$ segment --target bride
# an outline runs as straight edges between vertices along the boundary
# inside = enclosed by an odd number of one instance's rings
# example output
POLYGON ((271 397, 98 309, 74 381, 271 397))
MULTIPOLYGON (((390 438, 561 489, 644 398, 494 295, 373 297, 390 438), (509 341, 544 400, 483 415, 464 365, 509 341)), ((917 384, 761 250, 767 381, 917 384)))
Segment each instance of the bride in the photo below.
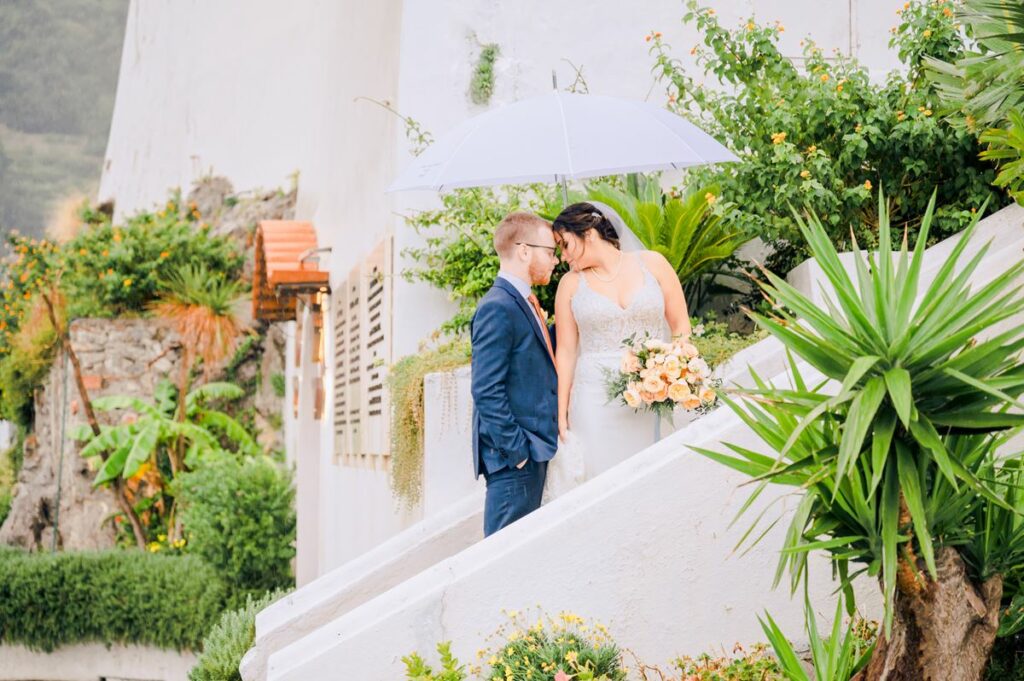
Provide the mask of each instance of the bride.
POLYGON ((605 370, 619 371, 624 340, 635 334, 638 340, 648 333, 651 338, 668 341, 677 336, 689 337, 691 330, 686 302, 677 274, 662 254, 646 250, 617 213, 605 205, 594 201, 571 204, 558 215, 552 226, 563 259, 572 269, 560 280, 555 303, 558 394, 559 451, 548 470, 547 498, 557 496, 576 484, 597 475, 657 441, 657 417, 651 412, 637 412, 615 401, 609 403, 605 382, 605 370))

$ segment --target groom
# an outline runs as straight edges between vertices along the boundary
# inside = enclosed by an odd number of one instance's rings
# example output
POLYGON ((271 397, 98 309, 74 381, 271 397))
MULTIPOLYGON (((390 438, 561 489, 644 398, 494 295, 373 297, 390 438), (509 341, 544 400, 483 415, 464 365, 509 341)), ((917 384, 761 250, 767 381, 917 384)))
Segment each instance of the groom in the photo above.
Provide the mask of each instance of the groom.
POLYGON ((480 301, 471 325, 472 355, 472 394, 474 401, 473 440, 475 474, 484 474, 487 486, 484 516, 485 537, 540 507, 548 460, 553 458, 557 445, 557 384, 552 336, 531 285, 546 285, 558 260, 552 226, 541 218, 526 212, 513 212, 504 218, 494 232, 494 246, 500 260, 500 270, 494 285, 480 301))

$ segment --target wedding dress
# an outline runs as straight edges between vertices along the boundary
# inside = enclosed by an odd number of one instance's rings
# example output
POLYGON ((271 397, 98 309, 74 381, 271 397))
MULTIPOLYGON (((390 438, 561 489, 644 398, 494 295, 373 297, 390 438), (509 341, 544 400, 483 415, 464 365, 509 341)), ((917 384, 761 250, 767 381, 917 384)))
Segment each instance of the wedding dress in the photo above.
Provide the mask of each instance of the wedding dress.
POLYGON ((570 304, 578 330, 578 355, 570 394, 568 435, 549 464, 544 495, 545 501, 558 496, 584 481, 591 479, 649 446, 672 430, 672 425, 664 420, 659 425, 653 412, 636 412, 616 399, 610 402, 607 395, 606 371, 619 371, 625 339, 634 336, 638 340, 646 337, 668 341, 671 335, 665 316, 664 297, 660 286, 639 255, 630 253, 640 261, 643 274, 643 284, 625 307, 592 289, 583 273, 579 273, 579 284, 570 304))

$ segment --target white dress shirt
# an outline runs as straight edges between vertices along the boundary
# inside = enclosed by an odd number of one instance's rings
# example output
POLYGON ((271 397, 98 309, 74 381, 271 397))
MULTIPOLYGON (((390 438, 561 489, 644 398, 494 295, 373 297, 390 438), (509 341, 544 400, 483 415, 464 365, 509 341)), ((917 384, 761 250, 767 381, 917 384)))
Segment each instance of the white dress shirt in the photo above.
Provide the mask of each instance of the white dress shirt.
POLYGON ((528 283, 517 276, 504 271, 499 271, 497 276, 511 283, 516 290, 527 303, 534 317, 542 331, 547 331, 544 321, 540 319, 532 305, 529 301, 529 298, 532 293, 531 287, 528 283))

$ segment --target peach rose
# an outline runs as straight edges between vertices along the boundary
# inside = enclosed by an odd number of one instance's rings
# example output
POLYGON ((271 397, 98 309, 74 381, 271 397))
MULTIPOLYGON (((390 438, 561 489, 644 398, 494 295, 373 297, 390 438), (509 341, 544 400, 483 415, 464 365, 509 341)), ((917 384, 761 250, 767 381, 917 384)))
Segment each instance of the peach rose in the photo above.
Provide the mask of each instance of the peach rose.
POLYGON ((632 408, 638 408, 642 402, 640 391, 630 388, 624 392, 623 397, 627 405, 632 408))
POLYGON ((679 403, 689 396, 692 392, 688 384, 684 381, 676 381, 668 388, 668 395, 674 402, 679 403))
POLYGON ((681 348, 682 354, 686 359, 691 360, 699 356, 699 351, 695 346, 688 342, 684 342, 681 348))
POLYGON ((645 404, 650 405, 654 400, 654 394, 645 390, 644 390, 639 393, 641 398, 645 404))
POLYGON ((689 410, 695 409, 701 405, 701 399, 696 395, 691 393, 690 395, 685 398, 681 403, 684 409, 689 410))
POLYGON ((705 404, 709 404, 715 401, 716 397, 716 393, 713 389, 708 387, 701 388, 699 395, 700 401, 705 404))
POLYGON ((705 378, 709 372, 709 368, 706 362, 701 357, 697 357, 690 360, 687 365, 689 370, 690 371, 696 374, 701 378, 705 378))
POLYGON ((668 397, 668 384, 665 384, 663 388, 657 392, 653 393, 653 402, 660 402, 665 401, 668 397))
POLYGON ((638 358, 635 354, 628 350, 623 353, 623 354, 620 366, 620 371, 623 373, 634 373, 640 371, 640 363, 638 358))
POLYGON ((655 375, 650 375, 643 380, 643 390, 650 393, 656 393, 664 389, 666 386, 665 382, 659 377, 655 375))

